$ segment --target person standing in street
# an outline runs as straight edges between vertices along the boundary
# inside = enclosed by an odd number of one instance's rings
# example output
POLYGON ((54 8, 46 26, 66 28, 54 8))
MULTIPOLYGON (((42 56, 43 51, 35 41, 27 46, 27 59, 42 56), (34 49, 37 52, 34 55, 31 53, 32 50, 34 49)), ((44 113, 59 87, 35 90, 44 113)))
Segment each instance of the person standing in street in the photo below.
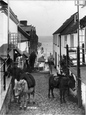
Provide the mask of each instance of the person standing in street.
POLYGON ((35 52, 33 51, 30 55, 29 60, 30 66, 32 70, 34 70, 34 66, 36 58, 37 57, 35 52))
POLYGON ((50 70, 50 74, 52 74, 52 66, 54 66, 54 59, 51 54, 50 52, 50 55, 48 59, 49 68, 50 70))

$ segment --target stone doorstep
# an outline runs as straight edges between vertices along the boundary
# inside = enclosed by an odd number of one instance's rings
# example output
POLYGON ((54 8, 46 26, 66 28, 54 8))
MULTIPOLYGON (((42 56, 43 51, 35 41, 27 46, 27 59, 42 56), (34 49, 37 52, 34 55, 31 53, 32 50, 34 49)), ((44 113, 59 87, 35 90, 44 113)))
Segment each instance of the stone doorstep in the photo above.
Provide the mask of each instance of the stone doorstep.
POLYGON ((4 89, 1 93, 0 91, 0 111, 1 111, 3 103, 4 103, 4 100, 6 96, 8 90, 11 80, 11 79, 10 77, 7 81, 6 79, 6 90, 4 92, 4 89))

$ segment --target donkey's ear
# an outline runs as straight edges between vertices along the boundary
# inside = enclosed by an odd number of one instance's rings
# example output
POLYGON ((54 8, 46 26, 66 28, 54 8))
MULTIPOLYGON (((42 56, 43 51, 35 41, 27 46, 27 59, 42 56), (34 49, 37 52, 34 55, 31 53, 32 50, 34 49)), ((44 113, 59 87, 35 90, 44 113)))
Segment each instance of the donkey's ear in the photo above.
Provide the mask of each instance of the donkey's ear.
POLYGON ((15 80, 15 84, 19 83, 18 82, 16 78, 15 80))
POLYGON ((26 82, 25 80, 22 80, 22 81, 23 86, 26 82))

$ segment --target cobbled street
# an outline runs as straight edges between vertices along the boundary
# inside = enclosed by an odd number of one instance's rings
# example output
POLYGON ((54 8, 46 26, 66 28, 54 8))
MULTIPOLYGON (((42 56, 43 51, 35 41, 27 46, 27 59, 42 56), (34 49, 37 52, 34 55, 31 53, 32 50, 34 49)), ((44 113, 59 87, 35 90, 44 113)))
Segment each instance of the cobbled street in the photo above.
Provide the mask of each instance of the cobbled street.
POLYGON ((19 105, 16 103, 11 103, 10 109, 8 114, 6 115, 84 115, 84 110, 82 108, 78 108, 77 104, 71 101, 66 97, 66 103, 60 104, 59 89, 55 89, 54 92, 55 96, 54 100, 53 98, 48 99, 48 84, 49 74, 37 73, 32 73, 32 74, 34 77, 36 81, 36 86, 35 101, 36 103, 34 105, 30 103, 29 105, 28 103, 28 106, 26 110, 19 110, 19 105))

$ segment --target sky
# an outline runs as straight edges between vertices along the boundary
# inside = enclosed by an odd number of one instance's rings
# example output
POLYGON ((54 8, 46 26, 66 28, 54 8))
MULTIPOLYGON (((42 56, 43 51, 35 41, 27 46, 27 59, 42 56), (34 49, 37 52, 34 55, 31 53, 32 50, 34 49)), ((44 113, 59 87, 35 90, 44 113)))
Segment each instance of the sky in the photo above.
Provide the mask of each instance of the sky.
POLYGON ((36 32, 38 36, 52 36, 52 35, 66 20, 67 19, 73 14, 76 12, 77 12, 77 7, 75 6, 75 2, 73 1, 67 1, 69 0, 61 1, 51 1, 53 0, 49 1, 50 0, 46 1, 37 1, 31 0, 33 1, 24 0, 26 1, 22 0, 9 0, 9 4, 14 13, 16 14, 19 20, 27 20, 28 23, 26 24, 34 26, 36 28, 36 32))

